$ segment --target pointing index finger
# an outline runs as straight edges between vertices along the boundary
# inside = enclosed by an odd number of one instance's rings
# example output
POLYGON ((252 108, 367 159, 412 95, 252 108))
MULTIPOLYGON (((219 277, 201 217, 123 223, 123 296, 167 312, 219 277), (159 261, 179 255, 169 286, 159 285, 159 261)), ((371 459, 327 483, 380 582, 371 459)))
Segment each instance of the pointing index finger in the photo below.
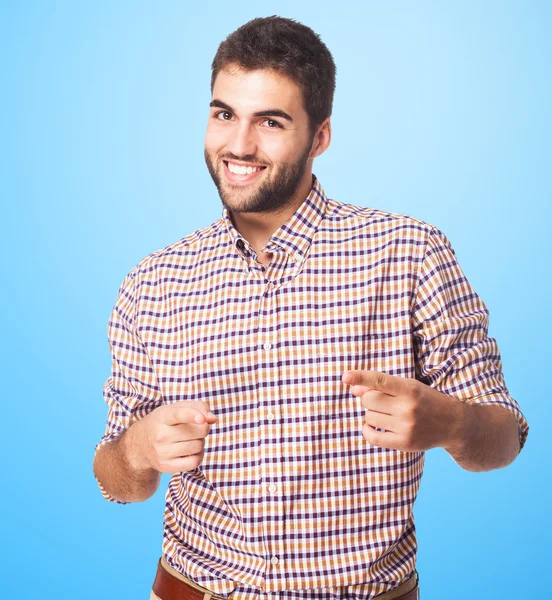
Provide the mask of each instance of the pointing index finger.
POLYGON ((400 392, 396 377, 377 371, 371 371, 353 370, 344 372, 342 379, 343 383, 353 386, 358 385, 364 386, 370 390, 376 390, 381 391, 389 395, 398 395, 400 392))
POLYGON ((173 410, 170 412, 166 422, 169 425, 176 425, 186 423, 204 424, 205 423, 214 424, 217 420, 216 416, 210 411, 205 413, 195 408, 187 406, 175 406, 173 410))

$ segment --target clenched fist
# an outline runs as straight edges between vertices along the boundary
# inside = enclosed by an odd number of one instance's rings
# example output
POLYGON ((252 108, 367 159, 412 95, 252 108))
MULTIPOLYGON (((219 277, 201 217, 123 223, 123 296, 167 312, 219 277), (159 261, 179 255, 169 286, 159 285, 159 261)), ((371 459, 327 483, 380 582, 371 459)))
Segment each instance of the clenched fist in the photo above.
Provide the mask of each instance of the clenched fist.
POLYGON ((130 449, 129 458, 132 467, 138 470, 154 469, 159 472, 171 474, 196 469, 202 461, 205 439, 210 430, 210 426, 216 422, 218 418, 211 412, 207 403, 200 401, 181 401, 176 403, 160 406, 129 428, 128 433, 130 437, 128 444, 130 449))

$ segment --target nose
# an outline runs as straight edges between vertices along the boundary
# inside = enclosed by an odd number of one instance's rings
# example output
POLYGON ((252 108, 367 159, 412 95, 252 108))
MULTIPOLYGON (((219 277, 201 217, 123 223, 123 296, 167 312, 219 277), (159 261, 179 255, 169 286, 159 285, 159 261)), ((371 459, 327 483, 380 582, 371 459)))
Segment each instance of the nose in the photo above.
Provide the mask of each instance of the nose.
POLYGON ((233 153, 236 157, 240 157, 248 155, 256 155, 257 145, 256 133, 253 126, 249 125, 246 121, 235 127, 227 145, 229 151, 233 153))

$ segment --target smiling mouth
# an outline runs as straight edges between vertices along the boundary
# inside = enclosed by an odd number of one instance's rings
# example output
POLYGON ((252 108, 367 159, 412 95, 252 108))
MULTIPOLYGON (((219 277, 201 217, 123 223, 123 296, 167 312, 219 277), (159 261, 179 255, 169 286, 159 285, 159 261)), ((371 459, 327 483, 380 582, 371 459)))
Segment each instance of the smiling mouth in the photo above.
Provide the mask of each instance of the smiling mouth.
POLYGON ((227 160, 223 160, 225 177, 228 182, 233 183, 248 183, 259 177, 260 175, 267 167, 262 165, 240 164, 227 160))
POLYGON ((267 167, 260 165, 243 165, 228 161, 229 160, 223 160, 228 170, 232 173, 236 175, 249 175, 265 169, 267 167))

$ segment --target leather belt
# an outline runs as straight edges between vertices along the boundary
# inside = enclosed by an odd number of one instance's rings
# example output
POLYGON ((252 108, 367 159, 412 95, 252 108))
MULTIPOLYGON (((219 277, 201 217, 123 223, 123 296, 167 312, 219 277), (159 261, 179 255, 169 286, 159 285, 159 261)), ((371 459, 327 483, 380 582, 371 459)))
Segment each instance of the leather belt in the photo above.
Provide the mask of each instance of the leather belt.
MULTIPOLYGON (((211 592, 185 577, 170 567, 163 557, 159 560, 157 571, 152 589, 155 595, 162 600, 199 600, 222 599, 226 597, 211 592)), ((375 597, 374 600, 419 600, 418 574, 415 570, 415 574, 405 582, 399 586, 375 597)))
POLYGON ((175 571, 162 556, 159 560, 156 574, 152 589, 155 595, 162 600, 199 600, 222 599, 225 597, 213 593, 175 571))

